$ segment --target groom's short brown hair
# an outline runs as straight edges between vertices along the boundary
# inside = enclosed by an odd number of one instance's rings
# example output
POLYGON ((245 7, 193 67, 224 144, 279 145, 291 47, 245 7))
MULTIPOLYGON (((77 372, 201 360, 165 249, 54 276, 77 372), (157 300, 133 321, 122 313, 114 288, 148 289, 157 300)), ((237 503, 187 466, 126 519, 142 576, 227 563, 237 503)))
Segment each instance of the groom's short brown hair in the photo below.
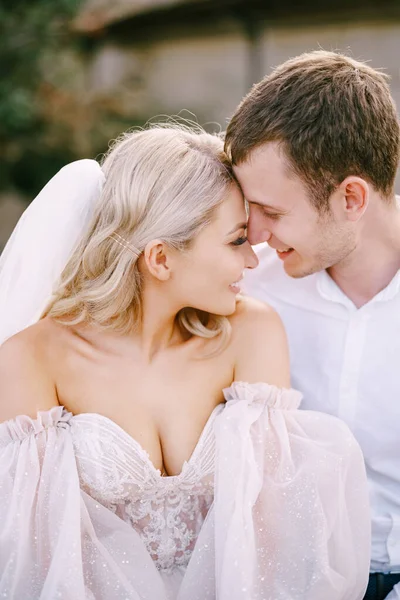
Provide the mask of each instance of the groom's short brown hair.
POLYGON ((283 148, 291 171, 299 175, 310 191, 313 204, 320 211, 327 210, 329 197, 337 186, 349 175, 359 176, 370 182, 384 197, 390 198, 393 194, 394 182, 399 159, 399 124, 395 105, 390 93, 386 75, 361 62, 336 52, 317 51, 300 55, 282 64, 253 88, 240 104, 232 118, 226 132, 225 150, 234 164, 239 164, 247 159, 252 150, 268 142, 279 142, 283 148))

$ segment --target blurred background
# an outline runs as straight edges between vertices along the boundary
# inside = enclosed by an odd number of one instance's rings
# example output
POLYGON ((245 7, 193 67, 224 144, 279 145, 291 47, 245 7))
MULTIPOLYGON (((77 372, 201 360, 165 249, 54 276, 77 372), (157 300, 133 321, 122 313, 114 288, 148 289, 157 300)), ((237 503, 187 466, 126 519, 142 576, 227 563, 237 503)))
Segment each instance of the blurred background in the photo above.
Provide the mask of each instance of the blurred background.
POLYGON ((341 50, 390 74, 392 94, 400 107, 400 0, 0 0, 0 252, 22 211, 51 176, 68 161, 84 157, 97 157, 107 149, 110 140, 127 128, 143 124, 154 116, 180 114, 185 117, 195 119, 209 130, 223 130, 238 103, 251 86, 281 62, 304 51, 316 49, 341 50))

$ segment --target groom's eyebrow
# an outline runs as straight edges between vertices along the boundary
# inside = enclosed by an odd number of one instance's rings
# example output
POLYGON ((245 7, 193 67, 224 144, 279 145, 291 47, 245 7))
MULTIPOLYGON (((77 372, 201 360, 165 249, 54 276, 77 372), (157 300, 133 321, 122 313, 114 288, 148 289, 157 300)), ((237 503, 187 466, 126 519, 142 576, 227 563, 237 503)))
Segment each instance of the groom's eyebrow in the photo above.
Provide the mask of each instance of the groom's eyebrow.
POLYGON ((233 234, 235 232, 241 229, 246 229, 247 227, 247 222, 243 222, 238 224, 230 231, 229 231, 227 235, 233 234))
POLYGON ((282 209, 266 204, 248 199, 247 197, 246 199, 249 204, 251 204, 256 205, 268 210, 269 210, 272 212, 280 213, 285 214, 283 213, 288 212, 282 209))

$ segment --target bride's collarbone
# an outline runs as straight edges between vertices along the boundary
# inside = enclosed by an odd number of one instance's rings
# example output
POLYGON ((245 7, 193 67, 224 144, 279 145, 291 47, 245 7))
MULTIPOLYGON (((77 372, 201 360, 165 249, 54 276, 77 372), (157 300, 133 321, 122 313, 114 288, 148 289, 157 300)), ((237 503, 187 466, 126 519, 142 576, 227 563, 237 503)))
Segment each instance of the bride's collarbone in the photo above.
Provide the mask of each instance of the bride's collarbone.
POLYGON ((56 378, 59 403, 74 415, 93 413, 107 418, 128 435, 142 448, 155 468, 167 475, 179 474, 182 466, 191 456, 205 427, 217 405, 223 402, 223 388, 231 384, 233 371, 231 359, 228 352, 215 357, 199 360, 186 352, 170 352, 148 366, 129 358, 128 352, 119 354, 100 350, 72 332, 64 331, 57 348, 51 355, 56 378))
POLYGON ((60 399, 74 406, 73 412, 84 412, 87 406, 119 406, 125 412, 130 412, 134 406, 158 415, 164 411, 168 413, 176 411, 178 406, 201 405, 210 408, 222 394, 222 389, 231 384, 233 372, 232 360, 228 353, 216 357, 199 360, 183 353, 168 353, 149 364, 126 353, 111 353, 92 349, 78 341, 69 339, 67 343, 51 354, 52 366, 60 399))

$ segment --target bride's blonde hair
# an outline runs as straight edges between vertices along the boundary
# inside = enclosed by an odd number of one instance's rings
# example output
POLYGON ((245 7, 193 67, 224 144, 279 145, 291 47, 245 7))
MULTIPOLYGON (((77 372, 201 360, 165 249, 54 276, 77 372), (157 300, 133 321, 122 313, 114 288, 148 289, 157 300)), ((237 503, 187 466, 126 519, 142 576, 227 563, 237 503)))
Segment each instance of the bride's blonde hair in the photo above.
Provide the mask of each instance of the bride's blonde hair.
MULTIPOLYGON (((226 196, 234 180, 231 165, 223 150, 223 141, 216 135, 206 133, 200 127, 192 128, 175 124, 157 124, 148 129, 123 134, 114 144, 105 157, 102 166, 106 179, 89 228, 67 264, 52 300, 44 315, 71 325, 86 322, 94 323, 101 327, 127 333, 133 330, 141 317, 141 300, 142 282, 138 264, 138 256, 152 239, 160 239, 174 249, 185 250, 204 227, 211 222, 215 211, 226 196), (121 239, 137 250, 137 254, 128 249, 121 239)), ((181 310, 177 316, 178 325, 191 334, 206 338, 227 335, 229 328, 227 319, 188 307, 181 310)))

